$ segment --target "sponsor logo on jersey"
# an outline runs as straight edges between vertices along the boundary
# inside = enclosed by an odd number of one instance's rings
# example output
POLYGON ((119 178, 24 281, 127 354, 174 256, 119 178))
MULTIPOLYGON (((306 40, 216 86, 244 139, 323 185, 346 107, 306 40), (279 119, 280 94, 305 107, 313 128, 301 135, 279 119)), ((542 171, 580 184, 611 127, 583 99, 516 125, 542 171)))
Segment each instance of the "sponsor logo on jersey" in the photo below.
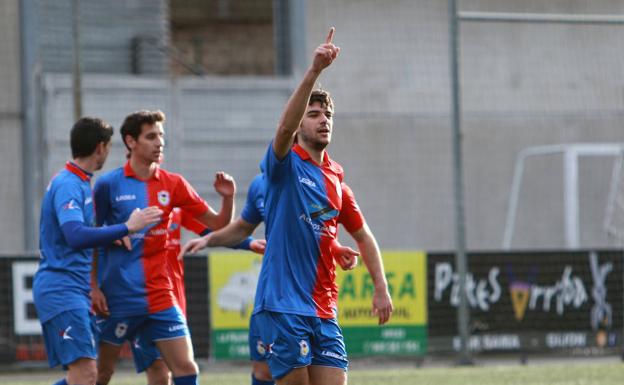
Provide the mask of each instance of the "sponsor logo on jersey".
POLYGON ((120 195, 115 198, 115 201, 118 202, 123 201, 127 201, 136 200, 136 195, 134 194, 123 194, 125 195, 120 195))
POLYGON ((63 332, 63 330, 59 333, 63 340, 73 340, 73 337, 69 335, 70 330, 71 332, 72 326, 68 326, 63 332))
POLYGON ((78 207, 73 199, 71 199, 68 203, 63 206, 63 209, 66 210, 70 210, 79 209, 79 207, 78 207))
POLYGON ((322 351, 321 355, 334 358, 345 361, 348 359, 345 356, 332 352, 324 350, 325 351, 322 351))
POLYGON ((186 327, 186 325, 182 324, 177 325, 169 326, 168 330, 169 332, 173 332, 179 330, 185 329, 186 327))
POLYGON ((157 192, 157 198, 159 203, 163 206, 168 206, 170 202, 170 195, 168 191, 164 190, 157 192))
POLYGON ((300 183, 304 184, 312 188, 316 188, 317 187, 315 182, 305 177, 303 177, 299 176, 298 178, 300 183))

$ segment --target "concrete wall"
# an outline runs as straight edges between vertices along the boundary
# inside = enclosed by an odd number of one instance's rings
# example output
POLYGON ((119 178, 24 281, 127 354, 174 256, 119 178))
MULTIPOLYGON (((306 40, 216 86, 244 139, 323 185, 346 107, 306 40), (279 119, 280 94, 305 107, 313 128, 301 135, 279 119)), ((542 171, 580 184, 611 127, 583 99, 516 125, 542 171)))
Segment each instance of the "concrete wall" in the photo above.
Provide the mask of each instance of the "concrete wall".
MULTIPOLYGON (((447 11, 447 1, 331 1, 307 2, 307 52, 320 43, 331 25, 336 26, 335 43, 342 47, 341 57, 323 76, 321 83, 333 92, 336 99, 335 138, 330 151, 342 163, 373 229, 384 248, 448 249, 453 246, 453 217, 447 11)), ((623 105, 621 68, 624 63, 624 26, 584 26, 463 23, 461 30, 461 60, 464 163, 468 246, 473 249, 500 248, 516 155, 524 148, 537 145, 582 142, 622 142, 623 105)), ((564 247, 563 227, 562 168, 560 158, 537 160, 529 165, 522 193, 516 234, 512 246, 523 248, 564 247)), ((581 240, 584 247, 610 244, 602 228, 613 159, 581 163, 581 240)), ((463 10, 624 14, 622 2, 460 1, 463 10)))
MULTIPOLYGON (((335 41, 342 49, 340 58, 321 78, 322 85, 332 91, 336 101, 335 134, 329 153, 346 168, 346 181, 352 186, 369 223, 383 248, 452 249, 454 240, 448 44, 447 2, 442 0, 318 0, 306 2, 306 57, 324 38, 329 26, 337 26, 335 41)), ((468 246, 472 249, 495 249, 501 246, 515 160, 521 150, 533 146, 566 143, 623 142, 624 96, 621 71, 624 60, 624 26, 582 26, 463 23, 461 43, 464 163, 468 246)), ((118 127, 124 115, 137 108, 162 108, 168 115, 167 167, 184 173, 210 202, 218 199, 211 191, 211 174, 221 168, 238 177, 241 199, 273 132, 280 112, 293 84, 289 79, 240 77, 164 79, 90 75, 85 78, 85 112, 102 116, 118 127)), ((529 161, 521 193, 514 248, 551 248, 564 246, 562 181, 563 169, 560 155, 529 161)), ((68 75, 44 75, 42 163, 46 180, 68 156, 67 138, 71 121, 71 97, 68 75)), ((612 171, 613 158, 581 159, 579 176, 580 190, 581 247, 607 247, 615 244, 603 231, 607 193, 612 171)), ((463 10, 624 14, 624 4, 615 0, 593 1, 542 1, 462 0, 463 10)), ((19 119, 2 119, 0 171, 14 186, 2 185, 2 205, 6 205, 0 225, 13 230, 20 215, 13 202, 19 201, 21 180, 14 159, 19 159, 19 119)), ((14 61, 0 67, 0 82, 15 93, 4 93, 0 100, 19 101, 17 56, 2 55, 0 60, 14 61)), ((17 13, 15 0, 0 7, 8 15, 2 29, 14 28, 15 39, 0 39, 1 49, 18 52, 17 13)), ((124 160, 119 137, 108 167, 116 166, 124 160)))
POLYGON ((23 219, 22 210, 23 204, 29 204, 33 202, 23 202, 22 196, 21 141, 20 62, 19 7, 18 0, 0 1, 0 90, 0 154, 0 226, 0 250, 9 252, 22 250, 23 242, 23 219))

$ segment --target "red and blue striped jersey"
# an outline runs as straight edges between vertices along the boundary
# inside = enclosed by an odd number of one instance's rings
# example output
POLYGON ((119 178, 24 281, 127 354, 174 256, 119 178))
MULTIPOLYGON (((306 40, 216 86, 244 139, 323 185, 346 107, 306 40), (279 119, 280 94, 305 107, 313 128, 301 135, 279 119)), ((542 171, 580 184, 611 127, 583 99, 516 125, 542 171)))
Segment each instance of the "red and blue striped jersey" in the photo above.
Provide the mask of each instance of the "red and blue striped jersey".
POLYGON ((149 180, 142 180, 138 178, 128 163, 123 167, 114 170, 97 179, 94 190, 97 225, 121 223, 126 221, 134 209, 157 206, 164 211, 163 220, 157 224, 130 235, 133 249, 129 251, 122 247, 112 246, 105 248, 99 257, 98 268, 98 276, 102 290, 106 296, 111 314, 118 316, 131 316, 159 312, 177 304, 169 269, 167 248, 169 217, 173 209, 177 207, 195 217, 202 215, 210 208, 181 175, 158 169, 149 180))
POLYGON ((342 189, 343 169, 339 164, 331 160, 326 152, 321 165, 314 162, 303 148, 296 144, 281 161, 277 159, 271 144, 261 164, 266 179, 265 214, 267 245, 257 288, 254 313, 264 310, 328 318, 335 318, 337 290, 335 279, 335 265, 330 247, 336 237, 338 220, 342 207, 342 189))

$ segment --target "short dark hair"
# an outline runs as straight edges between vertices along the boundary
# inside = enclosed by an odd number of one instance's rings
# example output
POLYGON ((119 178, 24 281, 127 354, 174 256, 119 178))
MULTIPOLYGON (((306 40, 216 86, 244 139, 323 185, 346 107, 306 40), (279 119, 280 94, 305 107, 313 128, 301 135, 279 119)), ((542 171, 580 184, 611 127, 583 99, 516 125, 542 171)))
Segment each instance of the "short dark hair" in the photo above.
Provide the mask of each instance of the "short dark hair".
POLYGON ((103 120, 95 117, 82 117, 72 127, 70 135, 70 145, 73 158, 80 158, 87 157, 94 153, 98 144, 102 142, 106 144, 110 141, 114 131, 112 126, 103 120))
POLYGON ((158 122, 163 123, 166 118, 164 113, 159 110, 152 111, 146 110, 140 110, 130 114, 125 118, 120 130, 123 142, 129 151, 130 149, 125 140, 126 136, 129 135, 137 140, 141 133, 142 128, 144 124, 152 125, 158 122))
POLYGON ((312 104, 317 102, 321 104, 324 108, 325 106, 330 108, 334 111, 334 105, 333 100, 329 92, 325 90, 319 88, 312 91, 309 100, 308 105, 312 105, 312 104))

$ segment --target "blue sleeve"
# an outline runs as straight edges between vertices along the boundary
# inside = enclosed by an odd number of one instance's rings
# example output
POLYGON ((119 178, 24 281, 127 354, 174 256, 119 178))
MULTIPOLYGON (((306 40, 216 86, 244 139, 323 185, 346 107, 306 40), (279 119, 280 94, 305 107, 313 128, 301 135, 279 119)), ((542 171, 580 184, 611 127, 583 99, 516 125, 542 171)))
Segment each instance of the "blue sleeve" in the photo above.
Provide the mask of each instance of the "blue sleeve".
POLYGON ((65 223, 72 221, 75 221, 83 223, 85 222, 84 208, 85 204, 84 203, 85 199, 81 188, 72 182, 68 182, 59 185, 54 194, 53 201, 54 209, 61 226, 65 223))
POLYGON ((242 210, 241 214, 241 218, 247 222, 251 224, 258 224, 262 222, 263 218, 262 214, 259 210, 257 202, 258 198, 263 199, 258 194, 260 193, 261 185, 260 187, 261 179, 256 177, 251 184, 248 191, 245 205, 242 210))
POLYGON ((69 246, 75 249, 80 249, 106 246, 116 240, 128 235, 128 228, 124 223, 103 227, 94 227, 86 226, 83 222, 75 221, 71 221, 63 224, 61 228, 65 238, 69 246))
POLYGON ((108 183, 101 178, 96 181, 94 188, 94 200, 96 216, 96 223, 99 227, 106 223, 106 219, 110 210, 110 203, 109 196, 110 188, 108 183))
POLYGON ((266 154, 261 162, 260 167, 269 182, 275 182, 281 179, 286 175, 289 168, 291 164, 291 158, 292 150, 289 150, 286 156, 282 160, 278 160, 273 149, 271 141, 268 147, 266 154))

